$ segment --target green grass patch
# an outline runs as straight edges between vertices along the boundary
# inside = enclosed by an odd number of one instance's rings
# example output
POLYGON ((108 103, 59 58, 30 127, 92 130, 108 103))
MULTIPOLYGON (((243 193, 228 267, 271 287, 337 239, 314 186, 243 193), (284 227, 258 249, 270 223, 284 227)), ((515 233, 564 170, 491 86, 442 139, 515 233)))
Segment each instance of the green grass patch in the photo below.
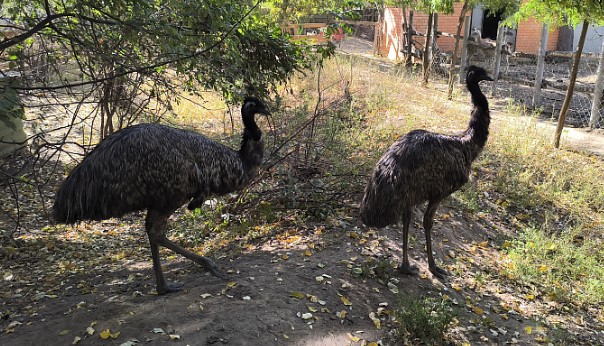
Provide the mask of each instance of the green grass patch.
POLYGON ((594 304, 604 302, 604 268, 601 264, 604 260, 604 251, 601 242, 586 238, 582 234, 581 230, 575 230, 555 235, 547 234, 545 231, 533 228, 528 228, 519 234, 518 239, 511 241, 507 250, 508 262, 507 274, 523 282, 528 282, 538 285, 552 300, 594 304))
POLYGON ((445 335, 455 318, 455 313, 449 302, 445 300, 427 297, 419 298, 407 295, 400 295, 397 307, 395 311, 396 318, 399 324, 397 329, 399 340, 406 344, 442 345, 447 344, 445 335))

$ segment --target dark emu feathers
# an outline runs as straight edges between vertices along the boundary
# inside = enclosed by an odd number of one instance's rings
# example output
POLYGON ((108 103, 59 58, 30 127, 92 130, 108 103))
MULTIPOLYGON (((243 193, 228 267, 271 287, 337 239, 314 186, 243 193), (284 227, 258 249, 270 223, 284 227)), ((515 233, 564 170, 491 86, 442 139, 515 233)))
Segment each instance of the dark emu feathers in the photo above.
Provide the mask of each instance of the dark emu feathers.
POLYGON ((492 81, 484 69, 471 65, 467 71, 466 86, 471 95, 473 107, 468 128, 459 135, 446 135, 420 130, 414 130, 401 137, 385 152, 376 165, 366 187, 360 210, 361 218, 364 224, 371 227, 382 227, 403 221, 403 262, 399 268, 405 274, 415 273, 415 268, 410 266, 408 258, 408 231, 413 207, 427 201, 428 205, 424 215, 423 224, 425 233, 429 268, 434 275, 440 278, 447 273, 435 265, 431 247, 431 231, 436 210, 442 200, 460 188, 468 181, 472 163, 480 153, 486 144, 489 132, 490 116, 487 98, 480 90, 479 82, 484 80, 492 81))
POLYGON ((150 242, 158 293, 163 294, 179 290, 182 285, 168 284, 165 280, 161 268, 158 249, 159 245, 166 247, 202 265, 215 276, 222 277, 210 259, 191 252, 170 241, 165 235, 167 220, 174 211, 186 203, 191 210, 198 208, 212 195, 222 195, 240 189, 256 176, 263 159, 264 148, 261 131, 255 121, 255 114, 269 114, 264 104, 257 98, 249 97, 244 100, 241 112, 244 128, 240 150, 236 151, 197 133, 157 124, 139 124, 120 130, 109 136, 90 152, 78 166, 73 169, 58 191, 53 208, 53 217, 57 222, 72 223, 82 220, 102 220, 114 217, 120 217, 129 212, 147 209, 145 226, 150 242))

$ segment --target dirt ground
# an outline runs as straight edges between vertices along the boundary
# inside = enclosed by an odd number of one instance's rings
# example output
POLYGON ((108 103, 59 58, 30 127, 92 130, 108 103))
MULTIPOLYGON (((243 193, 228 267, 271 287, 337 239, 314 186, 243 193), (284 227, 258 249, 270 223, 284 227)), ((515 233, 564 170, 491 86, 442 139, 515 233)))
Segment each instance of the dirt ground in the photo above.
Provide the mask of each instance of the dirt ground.
MULTIPOLYGON (((253 241, 225 245, 224 250, 207 253, 226 276, 226 280, 211 276, 199 266, 168 251, 161 251, 167 279, 184 283, 183 291, 162 296, 156 295, 150 255, 141 213, 123 219, 79 224, 73 228, 40 227, 23 238, 25 244, 22 248, 3 247, 0 252, 2 263, 0 290, 0 345, 165 345, 368 345, 374 342, 384 345, 395 345, 395 318, 392 312, 398 305, 397 296, 432 297, 449 301, 458 315, 448 338, 456 344, 604 344, 604 315, 594 307, 577 307, 551 301, 534 286, 513 284, 500 270, 502 245, 517 225, 506 215, 471 214, 461 211, 454 195, 438 211, 432 238, 437 258, 450 274, 441 281, 428 272, 421 222, 422 209, 417 211, 412 225, 411 260, 421 269, 418 276, 403 276, 394 269, 402 254, 400 234, 396 228, 368 229, 361 224, 357 216, 359 195, 338 217, 307 223, 292 218, 253 241), (383 273, 376 273, 380 263, 392 263, 383 273)), ((494 198, 485 196, 485 204, 494 198)))

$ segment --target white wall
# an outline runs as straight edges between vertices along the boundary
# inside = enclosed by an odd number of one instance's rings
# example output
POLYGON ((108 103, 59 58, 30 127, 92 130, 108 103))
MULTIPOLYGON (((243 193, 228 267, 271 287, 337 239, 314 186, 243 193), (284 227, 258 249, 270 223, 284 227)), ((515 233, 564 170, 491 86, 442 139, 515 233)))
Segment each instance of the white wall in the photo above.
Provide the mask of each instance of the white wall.
MULTIPOLYGON (((588 29, 585 41, 583 52, 586 53, 593 53, 600 54, 602 46, 602 42, 604 34, 604 27, 600 26, 596 27, 590 25, 588 29)), ((579 24, 574 30, 573 51, 576 51, 578 47, 578 43, 582 29, 582 24, 579 24)))

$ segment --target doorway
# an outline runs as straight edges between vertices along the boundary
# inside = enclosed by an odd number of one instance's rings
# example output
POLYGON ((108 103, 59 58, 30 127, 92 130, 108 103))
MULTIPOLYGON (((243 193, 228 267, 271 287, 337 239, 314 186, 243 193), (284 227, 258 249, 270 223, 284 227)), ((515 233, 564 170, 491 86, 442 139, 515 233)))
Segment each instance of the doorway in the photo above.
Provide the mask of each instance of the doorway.
POLYGON ((497 40, 498 23, 502 20, 502 16, 503 12, 502 11, 492 12, 488 9, 484 11, 482 27, 482 38, 488 38, 493 40, 497 40))

